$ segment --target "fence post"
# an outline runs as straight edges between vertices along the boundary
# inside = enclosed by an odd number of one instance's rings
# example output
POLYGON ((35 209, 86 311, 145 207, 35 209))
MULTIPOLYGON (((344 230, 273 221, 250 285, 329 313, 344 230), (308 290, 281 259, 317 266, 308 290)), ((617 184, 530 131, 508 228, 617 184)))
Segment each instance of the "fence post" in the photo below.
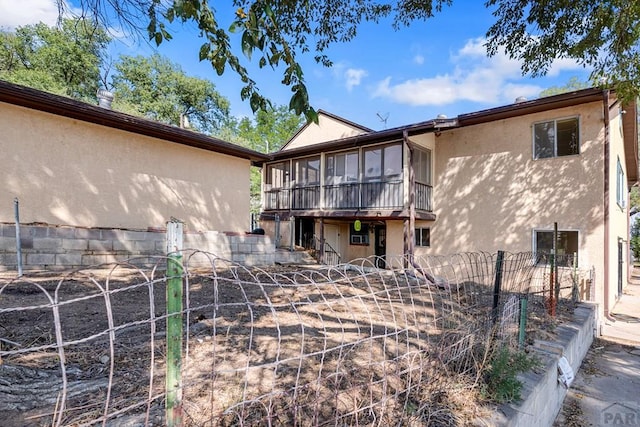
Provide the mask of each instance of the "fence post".
POLYGON ((494 324, 497 320, 498 314, 498 307, 501 288, 502 280, 502 275, 504 256, 504 251, 499 250, 497 253, 496 263, 496 267, 494 285, 493 301, 492 312, 492 317, 494 324))
POLYGON ((166 337, 167 354, 166 383, 166 426, 171 427, 182 426, 182 391, 181 376, 183 333, 183 281, 182 277, 183 273, 182 259, 183 225, 180 221, 173 219, 167 223, 167 283, 166 302, 167 314, 166 337))
POLYGON ((16 248, 16 252, 18 275, 19 277, 23 277, 22 255, 21 244, 20 223, 19 218, 19 199, 16 197, 14 200, 15 227, 16 248))
POLYGON ((554 298, 555 294, 555 262, 556 262, 554 252, 549 255, 550 270, 549 283, 549 291, 548 310, 548 314, 555 317, 555 302, 554 298))
POLYGON ((527 307, 528 303, 527 296, 525 296, 520 298, 520 313, 519 332, 518 341, 520 350, 524 348, 526 328, 527 312, 527 307))
POLYGON ((554 245, 553 247, 555 264, 554 262, 554 300, 555 302, 553 315, 555 316, 555 310, 559 300, 560 294, 560 287, 558 269, 558 250, 557 246, 558 238, 558 223, 554 221, 554 245))

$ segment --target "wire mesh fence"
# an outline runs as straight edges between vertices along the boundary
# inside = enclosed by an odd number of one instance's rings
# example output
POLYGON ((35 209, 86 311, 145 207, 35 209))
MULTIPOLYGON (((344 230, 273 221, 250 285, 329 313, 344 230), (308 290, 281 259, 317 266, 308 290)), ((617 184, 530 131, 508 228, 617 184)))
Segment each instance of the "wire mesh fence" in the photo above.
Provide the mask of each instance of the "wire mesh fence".
MULTIPOLYGON (((184 358, 182 363, 181 410, 185 425, 210 426, 315 425, 455 425, 461 411, 451 408, 451 393, 477 389, 487 360, 497 346, 518 347, 520 301, 528 296, 538 267, 531 253, 507 254, 469 253, 443 257, 385 259, 387 269, 377 269, 377 259, 368 258, 337 266, 247 268, 204 252, 190 251, 184 253, 184 358)), ((166 258, 157 258, 157 268, 142 271, 129 262, 72 272, 57 278, 36 275, 0 281, 0 410, 7 425, 164 425, 166 362, 166 258)))

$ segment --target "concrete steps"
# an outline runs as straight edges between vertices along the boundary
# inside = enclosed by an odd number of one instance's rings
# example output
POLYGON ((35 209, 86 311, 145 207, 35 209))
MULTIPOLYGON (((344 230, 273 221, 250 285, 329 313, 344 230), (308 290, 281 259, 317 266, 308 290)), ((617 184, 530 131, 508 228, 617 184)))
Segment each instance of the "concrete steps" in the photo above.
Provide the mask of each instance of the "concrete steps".
POLYGON ((275 264, 288 265, 297 265, 314 264, 318 264, 317 260, 310 255, 307 251, 290 251, 287 249, 276 249, 275 254, 275 264))

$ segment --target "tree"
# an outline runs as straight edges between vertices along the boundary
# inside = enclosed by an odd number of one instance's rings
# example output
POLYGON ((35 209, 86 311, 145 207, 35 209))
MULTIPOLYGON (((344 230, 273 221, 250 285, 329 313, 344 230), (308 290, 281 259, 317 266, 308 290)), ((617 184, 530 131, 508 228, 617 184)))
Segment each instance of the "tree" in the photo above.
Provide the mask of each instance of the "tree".
POLYGON ((95 101, 95 95, 100 83, 100 71, 103 61, 103 54, 111 39, 104 29, 94 21, 80 18, 78 19, 64 19, 59 27, 50 27, 42 23, 19 27, 14 32, 0 31, 0 78, 20 84, 86 101, 90 100, 95 101))
MULTIPOLYGON (((223 131, 219 136, 223 138, 260 152, 271 152, 276 151, 293 136, 304 123, 302 117, 293 113, 285 106, 276 106, 266 110, 261 110, 257 112, 253 120, 246 117, 231 124, 229 128, 223 131)), ((252 168, 250 175, 251 212, 259 212, 260 208, 261 186, 261 176, 259 168, 252 168)))
POLYGON ((539 96, 544 97, 578 90, 588 88, 591 86, 589 83, 581 81, 579 78, 574 76, 563 86, 553 86, 542 91, 539 96))
MULTIPOLYGON (((248 100, 254 112, 268 108, 269 102, 262 96, 256 83, 232 48, 232 34, 238 33, 236 49, 249 60, 256 57, 260 69, 267 66, 283 71, 282 83, 293 91, 289 107, 298 114, 304 113, 308 120, 317 120, 317 115, 310 105, 302 68, 298 63, 297 56, 313 50, 316 61, 328 66, 332 63, 324 53, 328 46, 337 42, 348 42, 356 36, 358 27, 363 21, 377 21, 386 17, 393 17, 393 28, 409 25, 412 21, 428 19, 453 0, 428 0, 416 1, 392 0, 371 2, 363 1, 335 0, 330 2, 312 2, 308 0, 234 0, 235 20, 229 30, 221 27, 217 11, 210 6, 210 0, 82 0, 83 11, 99 21, 107 21, 110 14, 105 12, 110 4, 115 6, 114 15, 136 32, 145 28, 150 40, 159 44, 172 38, 168 25, 176 21, 196 23, 204 40, 199 50, 199 58, 210 62, 219 75, 228 67, 238 74, 244 85, 240 92, 243 99, 248 100)), ((556 58, 572 58, 593 69, 592 80, 615 87, 624 99, 636 98, 640 90, 640 3, 617 0, 548 0, 543 2, 531 0, 487 0, 486 7, 493 7, 496 21, 488 30, 487 53, 494 55, 503 48, 510 57, 523 60, 523 73, 536 76, 545 74, 556 58)), ((55 0, 63 11, 66 0, 55 0)))
POLYGON ((248 147, 261 152, 270 152, 279 150, 284 143, 286 143, 303 124, 301 117, 292 113, 286 106, 279 106, 266 110, 261 110, 257 112, 253 120, 245 117, 240 120, 236 127, 236 131, 239 137, 247 142, 248 147))
POLYGON ((571 1, 555 0, 544 1, 524 0, 487 0, 487 6, 496 6, 494 14, 498 20, 488 30, 487 48, 491 56, 503 49, 512 58, 522 61, 522 73, 538 76, 546 74, 555 59, 570 58, 593 69, 590 79, 608 87, 615 87, 622 99, 631 100, 638 96, 640 88, 640 3, 617 0, 575 0, 571 1))
POLYGON ((638 187, 637 186, 633 186, 630 191, 630 209, 631 211, 636 213, 640 212, 640 191, 638 187))
POLYGON ((630 245, 634 260, 640 260, 640 217, 636 217, 635 221, 631 229, 631 234, 630 245))
MULTIPOLYGON (((358 26, 363 20, 375 21, 394 14, 396 27, 433 16, 434 10, 440 10, 443 5, 451 4, 452 0, 429 0, 414 2, 396 1, 378 2, 338 0, 330 2, 312 2, 308 0, 235 0, 229 4, 235 9, 233 23, 229 29, 223 28, 218 19, 218 10, 214 9, 208 0, 84 0, 80 4, 85 14, 108 25, 114 15, 119 21, 116 26, 125 27, 135 32, 145 29, 150 40, 158 44, 171 39, 170 24, 176 22, 194 22, 197 26, 203 41, 198 53, 200 60, 208 60, 219 75, 223 74, 227 67, 238 74, 244 85, 241 91, 242 100, 248 100, 253 111, 267 110, 270 105, 232 47, 232 35, 237 34, 237 51, 242 53, 247 60, 256 59, 260 68, 268 67, 281 70, 283 74, 282 83, 291 89, 292 95, 288 106, 297 115, 304 114, 308 120, 317 120, 317 114, 310 105, 302 68, 296 59, 299 54, 315 50, 315 60, 325 65, 331 65, 329 58, 323 53, 330 44, 337 42, 347 42, 356 36, 358 26)), ((66 0, 56 0, 60 10, 66 11, 66 0)), ((225 6, 216 5, 220 10, 225 6)))
POLYGON ((112 77, 113 90, 115 95, 114 108, 122 110, 166 123, 178 126, 182 123, 181 118, 186 117, 193 128, 202 132, 211 133, 223 127, 229 119, 229 101, 216 90, 214 84, 208 80, 187 76, 179 66, 161 55, 155 54, 149 57, 139 56, 122 56, 114 65, 115 73, 112 77))

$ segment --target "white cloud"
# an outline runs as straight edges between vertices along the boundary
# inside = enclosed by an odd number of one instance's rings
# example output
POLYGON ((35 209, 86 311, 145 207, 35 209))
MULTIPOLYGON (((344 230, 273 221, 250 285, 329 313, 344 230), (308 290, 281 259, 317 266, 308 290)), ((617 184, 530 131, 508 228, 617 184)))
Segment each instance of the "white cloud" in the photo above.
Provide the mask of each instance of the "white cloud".
POLYGON ((419 65, 421 65, 424 63, 425 59, 423 55, 418 54, 413 58, 413 62, 419 65))
MULTIPOLYGON (((372 97, 387 98, 397 103, 415 106, 438 106, 450 104, 460 101, 468 101, 487 104, 510 103, 518 96, 534 98, 545 88, 531 83, 522 83, 524 79, 521 74, 521 62, 509 58, 506 54, 501 53, 489 58, 486 53, 485 38, 469 39, 457 52, 450 55, 449 61, 452 66, 453 72, 429 77, 410 79, 394 84, 389 76, 376 85, 372 92, 372 97)), ((582 69, 575 61, 562 59, 554 62, 548 74, 553 77, 564 71, 582 69)))
POLYGON ((347 67, 349 66, 343 62, 338 63, 334 63, 331 70, 333 75, 335 79, 339 81, 342 86, 343 83, 347 90, 350 91, 356 86, 360 85, 365 77, 368 76, 368 72, 363 69, 347 67))
POLYGON ((346 86, 349 91, 355 86, 360 85, 362 79, 368 75, 367 70, 350 68, 345 71, 344 75, 346 79, 346 86))
POLYGON ((59 12, 55 0, 0 0, 0 27, 11 29, 20 26, 34 24, 41 22, 51 26, 56 24, 59 12))

